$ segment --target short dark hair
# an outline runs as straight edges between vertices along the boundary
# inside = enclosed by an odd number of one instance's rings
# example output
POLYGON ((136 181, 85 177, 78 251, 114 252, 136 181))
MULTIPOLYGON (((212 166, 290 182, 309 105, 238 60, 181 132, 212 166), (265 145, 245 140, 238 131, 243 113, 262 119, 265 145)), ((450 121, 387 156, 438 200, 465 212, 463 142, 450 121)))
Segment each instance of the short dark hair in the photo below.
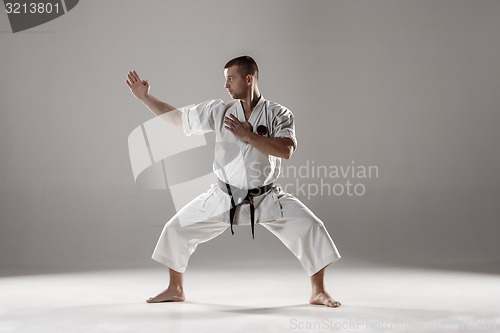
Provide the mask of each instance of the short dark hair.
POLYGON ((226 63, 224 67, 225 69, 230 67, 236 65, 238 66, 238 70, 240 74, 242 77, 246 77, 248 75, 252 75, 256 78, 258 79, 258 68, 257 64, 253 58, 249 56, 242 56, 235 58, 226 63))

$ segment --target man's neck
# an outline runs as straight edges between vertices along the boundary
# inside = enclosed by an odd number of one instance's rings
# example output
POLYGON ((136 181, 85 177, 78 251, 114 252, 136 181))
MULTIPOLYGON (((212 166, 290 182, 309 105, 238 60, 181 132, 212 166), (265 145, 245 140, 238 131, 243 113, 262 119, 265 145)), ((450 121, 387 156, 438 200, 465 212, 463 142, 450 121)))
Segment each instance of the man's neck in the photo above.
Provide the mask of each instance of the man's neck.
POLYGON ((243 99, 240 99, 240 101, 244 110, 245 114, 250 114, 253 110, 262 96, 258 90, 253 90, 255 91, 251 91, 247 97, 243 99))

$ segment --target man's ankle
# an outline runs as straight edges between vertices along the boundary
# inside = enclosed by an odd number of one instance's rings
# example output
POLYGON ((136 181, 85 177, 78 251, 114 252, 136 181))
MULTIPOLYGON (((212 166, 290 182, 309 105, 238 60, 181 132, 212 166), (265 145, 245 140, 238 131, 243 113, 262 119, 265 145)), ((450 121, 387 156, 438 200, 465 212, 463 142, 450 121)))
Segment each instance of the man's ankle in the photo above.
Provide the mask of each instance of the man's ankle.
POLYGON ((312 289, 312 293, 315 294, 324 293, 325 291, 325 289, 323 288, 317 287, 313 287, 312 289))
POLYGON ((180 291, 183 291, 183 287, 182 285, 174 284, 169 284, 169 285, 168 289, 180 291))

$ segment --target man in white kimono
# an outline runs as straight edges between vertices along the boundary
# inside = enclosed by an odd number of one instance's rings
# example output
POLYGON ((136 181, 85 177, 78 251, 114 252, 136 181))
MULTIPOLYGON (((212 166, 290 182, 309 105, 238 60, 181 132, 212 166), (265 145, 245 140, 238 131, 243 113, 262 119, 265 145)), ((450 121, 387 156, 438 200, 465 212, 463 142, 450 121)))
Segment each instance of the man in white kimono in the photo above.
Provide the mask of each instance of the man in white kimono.
POLYGON ((224 66, 225 87, 233 99, 229 104, 217 99, 180 110, 157 99, 149 93, 149 81, 141 80, 135 71, 129 72, 126 82, 133 94, 154 113, 176 126, 182 127, 186 136, 214 131, 216 136, 215 158, 213 168, 219 182, 187 204, 166 223, 151 258, 169 267, 170 286, 156 296, 148 299, 148 303, 184 301, 183 277, 189 258, 199 244, 215 238, 230 227, 233 234, 233 224, 243 225, 250 224, 253 237, 255 223, 262 225, 280 239, 300 261, 303 267, 310 277, 312 286, 311 304, 325 305, 329 307, 339 307, 341 303, 333 299, 324 288, 324 271, 327 266, 340 258, 340 254, 321 220, 312 213, 302 202, 273 183, 279 177, 281 158, 290 159, 297 145, 293 115, 286 107, 264 99, 258 88, 258 66, 251 57, 243 56, 230 61, 224 66))

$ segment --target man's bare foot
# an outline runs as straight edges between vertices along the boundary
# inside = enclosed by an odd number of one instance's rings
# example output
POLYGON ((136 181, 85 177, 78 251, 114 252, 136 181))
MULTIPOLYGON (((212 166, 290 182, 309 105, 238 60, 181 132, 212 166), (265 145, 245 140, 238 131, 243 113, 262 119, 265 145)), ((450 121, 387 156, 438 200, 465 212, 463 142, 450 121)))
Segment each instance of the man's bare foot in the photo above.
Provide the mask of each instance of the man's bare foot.
POLYGON ((340 302, 333 299, 326 291, 322 291, 322 292, 313 293, 310 300, 310 304, 319 305, 324 305, 328 307, 338 307, 342 304, 340 302))
POLYGON ((168 288, 160 293, 156 296, 155 297, 151 297, 145 301, 149 303, 170 302, 181 302, 185 300, 185 296, 183 291, 181 288, 171 287, 169 286, 168 288))

